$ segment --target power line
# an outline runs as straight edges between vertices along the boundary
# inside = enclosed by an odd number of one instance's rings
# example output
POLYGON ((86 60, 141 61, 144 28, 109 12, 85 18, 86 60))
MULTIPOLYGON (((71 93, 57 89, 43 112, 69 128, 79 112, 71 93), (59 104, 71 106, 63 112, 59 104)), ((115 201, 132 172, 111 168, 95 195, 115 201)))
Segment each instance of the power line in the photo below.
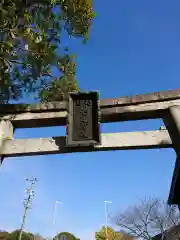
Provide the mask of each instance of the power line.
POLYGON ((19 240, 21 240, 24 227, 27 216, 27 212, 29 208, 30 209, 33 196, 34 196, 34 191, 33 189, 35 184, 37 180, 36 178, 31 178, 33 179, 26 179, 26 181, 31 182, 31 184, 29 188, 27 189, 26 190, 27 195, 28 195, 26 199, 25 198, 23 202, 24 206, 24 213, 23 215, 22 222, 19 234, 19 240))

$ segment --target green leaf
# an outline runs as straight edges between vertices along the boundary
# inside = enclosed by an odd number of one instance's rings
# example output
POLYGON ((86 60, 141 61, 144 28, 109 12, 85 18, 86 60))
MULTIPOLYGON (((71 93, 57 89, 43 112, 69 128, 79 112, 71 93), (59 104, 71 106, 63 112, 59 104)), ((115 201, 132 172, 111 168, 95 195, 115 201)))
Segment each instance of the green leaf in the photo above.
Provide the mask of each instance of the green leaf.
POLYGON ((72 1, 68 0, 62 1, 48 0, 46 4, 43 5, 39 4, 34 5, 33 1, 29 1, 28 6, 19 0, 7 0, 5 1, 0 1, 1 6, 0 11, 0 21, 2 40, 0 43, 0 57, 5 60, 0 62, 1 73, 0 92, 0 101, 8 102, 10 99, 17 100, 21 97, 25 89, 29 93, 34 90, 45 97, 42 98, 50 101, 54 99, 58 99, 59 94, 63 98, 67 97, 68 91, 77 91, 79 90, 76 78, 76 71, 75 56, 68 53, 61 42, 62 36, 64 33, 64 25, 68 35, 83 38, 86 42, 93 15, 91 0, 72 1), (44 75, 44 70, 49 68, 49 73, 51 72, 51 68, 55 68, 56 67, 59 73, 57 78, 44 75), (8 71, 7 65, 12 67, 12 72, 8 71), (28 44, 28 48, 23 48, 28 44), (4 61, 8 64, 5 66, 4 61))

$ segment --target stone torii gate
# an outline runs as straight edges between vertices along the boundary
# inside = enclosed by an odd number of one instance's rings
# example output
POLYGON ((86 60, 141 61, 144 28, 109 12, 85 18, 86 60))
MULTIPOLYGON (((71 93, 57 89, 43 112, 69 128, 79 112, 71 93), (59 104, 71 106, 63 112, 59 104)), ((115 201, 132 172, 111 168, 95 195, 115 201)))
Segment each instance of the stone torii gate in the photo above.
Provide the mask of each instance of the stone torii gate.
POLYGON ((101 151, 116 150, 144 149, 163 148, 174 148, 177 156, 171 187, 169 195, 168 204, 180 204, 180 113, 180 89, 148 94, 138 95, 131 97, 121 97, 117 99, 106 99, 99 101, 97 95, 92 92, 88 93, 72 94, 69 102, 52 102, 43 104, 25 105, 20 104, 0 105, 0 155, 2 159, 6 157, 27 156, 64 153, 101 151), (99 125, 98 120, 102 123, 117 122, 133 120, 152 119, 160 118, 164 121, 166 128, 160 130, 137 132, 126 132, 99 134, 99 125), (54 126, 63 126, 67 125, 67 136, 45 138, 25 139, 13 139, 14 128, 32 128, 54 126), (87 141, 84 140, 85 135, 81 135, 81 139, 77 139, 76 129, 79 119, 83 116, 81 106, 80 108, 82 98, 86 106, 86 114, 88 118, 81 120, 83 127, 90 122, 91 128, 88 133, 87 141), (91 95, 91 99, 87 98, 91 95), (77 105, 73 105, 75 101, 77 105), (76 114, 77 110, 80 113, 76 114), (79 100, 77 96, 80 96, 79 100))

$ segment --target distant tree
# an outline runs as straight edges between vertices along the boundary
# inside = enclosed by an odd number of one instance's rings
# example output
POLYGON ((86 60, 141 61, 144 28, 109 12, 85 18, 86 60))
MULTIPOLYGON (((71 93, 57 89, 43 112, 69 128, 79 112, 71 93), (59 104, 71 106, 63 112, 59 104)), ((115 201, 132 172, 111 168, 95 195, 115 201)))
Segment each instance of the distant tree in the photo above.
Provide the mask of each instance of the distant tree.
MULTIPOLYGON (((8 240, 18 240, 20 230, 16 230, 10 233, 9 234, 9 235, 7 239, 8 240)), ((29 233, 23 232, 22 236, 22 240, 33 240, 33 234, 29 233)))
POLYGON ((100 231, 98 232, 96 232, 96 240, 107 240, 105 239, 112 240, 133 240, 134 238, 133 236, 128 234, 125 232, 118 232, 114 230, 110 227, 109 226, 106 231, 106 228, 107 227, 102 227, 100 231))
POLYGON ((8 238, 9 234, 8 232, 1 230, 0 231, 0 240, 6 240, 8 238))
MULTIPOLYGON (((118 214, 113 218, 117 226, 126 230, 130 234, 132 234, 137 237, 146 240, 152 240, 155 235, 160 234, 162 240, 167 236, 169 230, 176 226, 180 224, 180 215, 178 210, 176 206, 170 206, 165 202, 158 199, 146 199, 142 201, 141 200, 140 204, 130 207, 122 213, 118 214)), ((176 232, 176 240, 180 240, 180 232, 176 232)))
POLYGON ((112 228, 108 227, 107 226, 107 230, 106 227, 102 227, 99 232, 96 232, 96 240, 106 240, 108 238, 110 240, 116 240, 117 235, 116 233, 112 228))
POLYGON ((28 235, 33 238, 35 235, 33 233, 29 232, 27 232, 28 235))
POLYGON ((62 233, 58 233, 53 239, 54 240, 58 240, 56 239, 61 240, 61 236, 66 236, 66 239, 69 240, 81 240, 77 238, 72 234, 67 232, 60 232, 62 233))

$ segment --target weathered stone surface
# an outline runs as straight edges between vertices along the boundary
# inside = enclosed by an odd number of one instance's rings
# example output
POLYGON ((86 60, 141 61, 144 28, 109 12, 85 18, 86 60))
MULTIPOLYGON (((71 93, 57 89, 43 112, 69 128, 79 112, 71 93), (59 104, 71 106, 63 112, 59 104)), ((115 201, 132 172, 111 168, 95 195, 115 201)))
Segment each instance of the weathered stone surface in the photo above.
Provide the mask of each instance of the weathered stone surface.
MULTIPOLYGON (((100 122, 103 123, 112 122, 133 120, 148 119, 163 118, 165 111, 170 107, 174 105, 180 105, 180 99, 176 100, 161 102, 147 103, 134 105, 120 106, 108 107, 100 109, 100 122)), ((43 112, 28 112, 15 114, 11 114, 1 115, 0 118, 2 120, 11 120, 15 128, 24 128, 39 127, 58 126, 67 125, 67 111, 45 111, 43 112)))
POLYGON ((0 104, 0 114, 15 113, 15 112, 18 113, 34 112, 38 112, 47 111, 45 112, 52 111, 59 111, 66 110, 67 108, 67 102, 47 102, 49 103, 45 103, 29 104, 0 104))
POLYGON ((13 139, 13 127, 10 121, 1 121, 0 124, 0 165, 2 162, 3 158, 2 153, 5 141, 8 140, 13 139))
POLYGON ((2 142, 5 140, 14 138, 13 137, 13 127, 10 121, 1 121, 0 124, 0 146, 2 146, 2 142))
MULTIPOLYGON (((113 107, 113 106, 117 105, 122 106, 136 104, 149 103, 163 101, 169 101, 173 100, 180 99, 180 87, 179 89, 164 91, 145 94, 140 94, 133 96, 128 96, 112 99, 102 99, 100 102, 100 106, 101 108, 109 106, 113 107)), ((5 105, 1 104, 0 107, 0 114, 4 114, 18 112, 16 113, 31 112, 54 111, 60 111, 67 110, 68 104, 67 102, 49 102, 49 103, 27 104, 7 104, 5 105)))
POLYGON ((101 100, 101 105, 102 107, 106 106, 119 105, 125 105, 136 104, 152 102, 164 101, 168 101, 178 99, 180 99, 180 87, 179 89, 173 90, 164 91, 156 92, 145 94, 140 94, 133 96, 127 96, 114 99, 107 99, 101 100))
POLYGON ((164 148, 172 147, 171 140, 167 131, 163 130, 161 131, 134 132, 115 133, 101 134, 101 138, 102 144, 94 147, 79 147, 71 148, 66 146, 66 138, 64 137, 41 138, 35 139, 29 139, 7 140, 5 143, 2 152, 3 155, 8 157, 15 156, 41 155, 46 154, 58 154, 62 153, 83 152, 103 151, 112 150, 120 150, 141 149, 164 148))

